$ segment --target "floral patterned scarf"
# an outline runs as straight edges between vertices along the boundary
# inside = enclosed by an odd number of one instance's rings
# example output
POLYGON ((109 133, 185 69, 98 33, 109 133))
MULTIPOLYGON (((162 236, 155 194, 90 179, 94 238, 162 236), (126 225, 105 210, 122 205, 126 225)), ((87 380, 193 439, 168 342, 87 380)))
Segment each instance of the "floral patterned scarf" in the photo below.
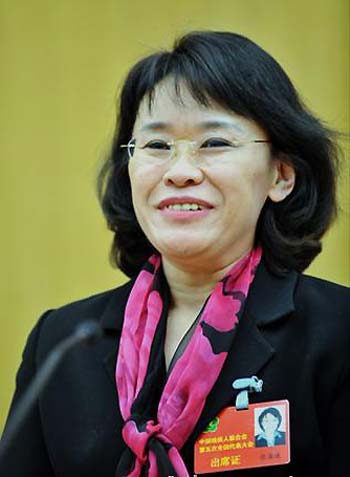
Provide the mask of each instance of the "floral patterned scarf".
POLYGON ((168 306, 160 255, 152 255, 138 275, 127 302, 116 367, 116 382, 120 408, 124 423, 122 435, 127 447, 120 460, 116 472, 117 477, 190 477, 179 452, 192 432, 201 414, 207 397, 220 373, 232 343, 235 329, 243 310, 243 306, 262 254, 260 246, 235 263, 223 279, 218 282, 202 309, 198 322, 187 345, 167 376, 165 370, 164 347, 168 306))

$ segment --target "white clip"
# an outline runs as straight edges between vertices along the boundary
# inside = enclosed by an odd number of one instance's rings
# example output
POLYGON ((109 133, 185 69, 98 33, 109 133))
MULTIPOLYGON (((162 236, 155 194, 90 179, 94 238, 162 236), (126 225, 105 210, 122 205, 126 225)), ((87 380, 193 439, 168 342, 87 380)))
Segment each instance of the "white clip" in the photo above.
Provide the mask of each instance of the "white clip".
POLYGON ((232 384, 233 389, 238 390, 242 390, 237 394, 235 406, 237 410, 248 409, 249 403, 248 392, 262 392, 263 380, 259 379, 255 376, 250 377, 252 378, 240 378, 235 380, 232 384))

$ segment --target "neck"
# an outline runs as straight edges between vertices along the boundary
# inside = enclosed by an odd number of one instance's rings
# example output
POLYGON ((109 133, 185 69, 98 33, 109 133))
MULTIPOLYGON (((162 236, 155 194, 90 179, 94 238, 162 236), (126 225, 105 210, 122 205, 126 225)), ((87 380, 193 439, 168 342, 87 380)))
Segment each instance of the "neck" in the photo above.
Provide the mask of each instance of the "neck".
POLYGON ((212 291, 217 283, 225 276, 235 263, 241 259, 248 251, 248 250, 234 259, 234 260, 227 264, 215 267, 204 268, 203 266, 194 267, 192 263, 190 268, 186 264, 177 262, 163 256, 162 262, 164 273, 170 288, 173 309, 192 310, 199 311, 207 297, 212 291))

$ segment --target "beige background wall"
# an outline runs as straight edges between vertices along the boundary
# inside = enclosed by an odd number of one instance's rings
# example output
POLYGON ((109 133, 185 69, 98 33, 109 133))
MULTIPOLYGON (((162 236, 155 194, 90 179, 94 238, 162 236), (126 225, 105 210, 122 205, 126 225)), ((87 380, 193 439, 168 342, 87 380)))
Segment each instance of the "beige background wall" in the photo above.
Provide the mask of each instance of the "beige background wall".
MULTIPOLYGON (((0 87, 1 226, 0 401, 0 431, 2 427, 14 387, 14 377, 27 334, 41 313, 48 308, 56 307, 69 301, 113 287, 125 280, 121 273, 110 268, 107 257, 111 236, 107 231, 94 194, 94 176, 107 147, 113 130, 116 90, 128 68, 141 56, 162 47, 168 47, 176 36, 193 29, 216 29, 236 31, 250 36, 279 60, 299 89, 308 105, 332 126, 349 132, 349 0, 177 0, 173 2, 162 0, 135 1, 121 0, 0 0, 0 50, 1 64, 0 87)), ((349 171, 343 169, 340 194, 343 211, 337 224, 324 240, 324 251, 311 268, 309 273, 349 285, 349 171)))

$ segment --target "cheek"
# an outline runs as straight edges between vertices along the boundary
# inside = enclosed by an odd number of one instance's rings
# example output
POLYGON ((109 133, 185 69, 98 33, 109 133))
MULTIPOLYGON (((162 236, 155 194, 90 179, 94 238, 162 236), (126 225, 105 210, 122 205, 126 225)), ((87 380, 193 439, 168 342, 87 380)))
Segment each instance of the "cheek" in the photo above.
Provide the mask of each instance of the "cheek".
POLYGON ((138 204, 142 202, 147 194, 147 192, 150 186, 150 182, 151 176, 143 169, 146 169, 138 165, 131 162, 129 164, 129 175, 131 187, 133 203, 134 203, 134 208, 138 204))
POLYGON ((153 166, 148 164, 144 164, 130 161, 129 166, 129 175, 132 191, 138 194, 141 189, 144 192, 148 191, 155 187, 162 179, 162 172, 161 168, 153 166))
POLYGON ((145 185, 141 179, 143 179, 139 173, 139 169, 133 165, 130 161, 128 170, 129 172, 129 176, 131 188, 132 197, 132 201, 135 213, 139 223, 141 218, 140 213, 142 209, 142 205, 144 201, 143 195, 145 190, 145 185))
POLYGON ((153 195, 161 178, 159 171, 155 168, 150 166, 137 163, 130 161, 129 166, 129 175, 131 187, 133 207, 138 221, 142 229, 147 232, 154 213, 153 207, 155 202, 153 199, 154 195, 153 195))
POLYGON ((269 180, 264 176, 263 171, 246 171, 248 170, 240 171, 237 170, 222 176, 215 181, 213 179, 213 183, 220 191, 224 201, 236 210, 241 208, 248 207, 250 211, 256 210, 260 210, 267 197, 269 189, 269 180))
POLYGON ((254 206, 259 210, 261 209, 265 202, 268 196, 272 183, 273 179, 273 175, 271 170, 268 164, 262 163, 259 168, 252 168, 249 172, 245 178, 245 184, 247 193, 249 193, 252 204, 254 206))

